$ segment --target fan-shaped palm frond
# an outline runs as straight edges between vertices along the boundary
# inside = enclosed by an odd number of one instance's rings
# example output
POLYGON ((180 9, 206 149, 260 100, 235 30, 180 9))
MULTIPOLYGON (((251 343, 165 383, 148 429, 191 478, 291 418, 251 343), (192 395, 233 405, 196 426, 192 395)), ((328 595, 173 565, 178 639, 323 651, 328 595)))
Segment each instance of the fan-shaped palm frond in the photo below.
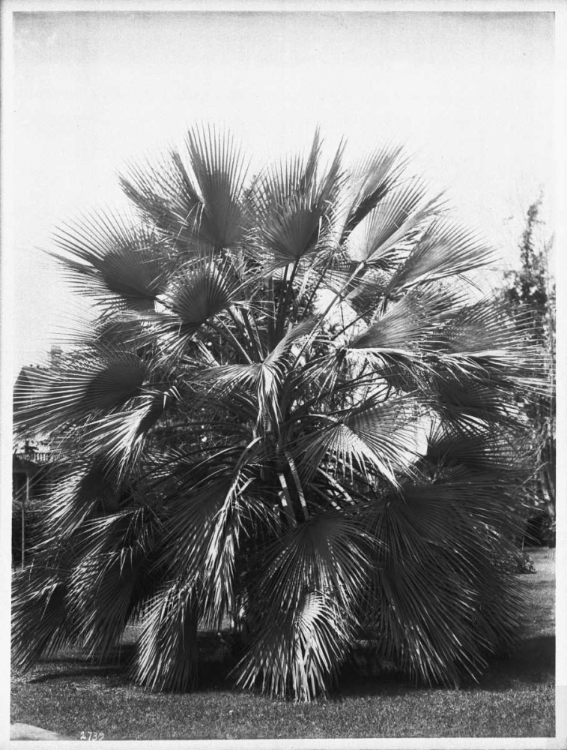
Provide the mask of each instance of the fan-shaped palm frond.
POLYGON ((97 454, 109 464, 115 466, 117 470, 124 471, 140 452, 147 433, 163 415, 172 396, 166 392, 145 393, 132 408, 108 414, 104 418, 91 420, 88 425, 88 430, 82 438, 85 450, 89 453, 97 454))
POLYGON ((309 699, 325 689, 330 678, 336 677, 337 668, 345 658, 355 622, 353 618, 356 604, 367 583, 369 560, 367 552, 368 539, 366 534, 349 515, 327 512, 290 530, 269 548, 258 567, 261 572, 252 583, 249 594, 261 624, 253 634, 249 651, 237 667, 238 681, 244 686, 252 686, 260 679, 264 689, 275 695, 286 695, 289 690, 299 699, 309 699))
POLYGON ((351 199, 343 231, 343 241, 377 205, 384 198, 389 194, 395 186, 404 165, 404 161, 401 157, 402 147, 383 147, 361 160, 351 172, 351 199))
POLYGON ((67 582, 66 601, 67 616, 75 625, 75 632, 89 653, 100 658, 105 658, 118 643, 136 601, 135 592, 139 570, 151 550, 143 508, 138 508, 91 520, 82 528, 80 537, 82 548, 80 555, 67 582))
POLYGON ((155 690, 188 689, 195 684, 197 672, 197 637, 198 617, 196 608, 192 600, 191 591, 179 585, 173 580, 162 587, 149 601, 143 611, 142 628, 136 659, 132 671, 136 680, 150 689, 155 690))
POLYGON ((408 400, 402 399, 380 403, 371 399, 340 418, 334 418, 316 434, 299 442, 298 449, 301 453, 301 464, 310 477, 327 458, 337 462, 340 471, 346 475, 356 466, 364 472, 374 471, 394 484, 398 483, 397 472, 409 473, 419 454, 418 425, 418 413, 408 400))
POLYGON ((333 204, 338 195, 342 179, 341 168, 342 146, 336 153, 328 169, 321 175, 319 161, 319 140, 316 134, 309 158, 305 161, 299 158, 292 159, 266 171, 258 182, 253 206, 257 217, 256 240, 257 249, 261 253, 269 252, 268 268, 270 269, 296 261, 324 246, 325 238, 331 231, 333 204))
POLYGON ((210 127, 206 130, 196 128, 188 132, 187 147, 190 158, 190 162, 203 207, 200 219, 200 232, 206 231, 210 237, 211 244, 219 248, 232 247, 242 239, 247 226, 243 193, 247 173, 247 169, 241 149, 237 147, 232 137, 210 127))
MULTIPOLYGON (((75 532, 88 520, 118 510, 116 487, 99 460, 92 464, 87 461, 81 462, 77 460, 66 474, 58 482, 55 490, 47 502, 46 513, 46 525, 52 538, 56 537, 62 543, 72 538, 75 532)), ((47 547, 51 540, 48 534, 47 547)))
POLYGON ((388 352, 401 352, 405 354, 422 351, 428 342, 439 328, 445 317, 453 311, 458 302, 458 297, 452 290, 422 289, 412 291, 405 295, 397 302, 389 306, 366 331, 362 332, 351 341, 349 346, 356 349, 370 349, 388 352))
POLYGON ((14 665, 22 669, 30 669, 42 655, 52 654, 65 645, 72 639, 65 607, 65 585, 60 572, 41 565, 20 571, 15 577, 13 584, 14 594, 14 601, 12 609, 12 657, 14 665))
POLYGON ((533 337, 533 322, 528 316, 511 314, 499 303, 492 300, 485 300, 473 305, 466 306, 447 319, 445 324, 435 337, 436 350, 441 353, 445 364, 449 366, 453 363, 468 361, 472 366, 476 365, 512 381, 520 388, 523 384, 530 388, 537 388, 537 378, 533 377, 535 373, 542 370, 544 365, 543 355, 533 337))
POLYGON ((62 253, 51 253, 63 266, 65 275, 75 289, 82 294, 89 294, 105 304, 116 304, 116 297, 133 309, 153 309, 154 301, 164 290, 167 278, 167 250, 150 227, 128 223, 122 215, 101 212, 98 216, 87 216, 75 224, 62 227, 55 235, 56 244, 62 253))
POLYGON ((39 431, 55 431, 62 422, 79 419, 93 413, 98 413, 118 407, 140 393, 148 371, 147 364, 135 354, 127 351, 100 350, 78 353, 53 370, 36 370, 30 382, 16 389, 16 402, 19 406, 17 411, 18 419, 25 422, 27 427, 39 431))
POLYGON ((173 550, 176 556, 176 565, 182 563, 188 586, 192 587, 196 601, 201 598, 201 610, 205 616, 216 621, 213 626, 219 628, 223 617, 234 608, 233 596, 234 558, 237 549, 240 530, 239 521, 242 503, 236 492, 242 480, 237 476, 233 481, 224 471, 221 475, 195 488, 191 495, 171 505, 167 536, 171 544, 164 552, 166 558, 170 558, 173 550), (203 602, 210 602, 207 607, 203 602))
POLYGON ((513 644, 520 612, 520 599, 517 585, 510 575, 497 566, 501 546, 518 528, 510 511, 514 504, 506 485, 497 481, 495 475, 474 475, 461 480, 405 487, 401 495, 374 506, 372 526, 381 542, 372 595, 374 606, 367 625, 377 638, 377 648, 388 658, 393 658, 418 679, 431 683, 458 684, 465 674, 476 679, 485 667, 487 654, 513 644), (499 599, 504 606, 484 611, 485 602, 499 599))
POLYGON ((227 308, 237 300, 237 292, 241 284, 227 263, 217 263, 211 258, 206 257, 193 262, 184 268, 182 272, 174 278, 165 298, 165 305, 179 318, 182 328, 182 332, 192 333, 209 320, 227 308))
POLYGON ((194 127, 186 136, 187 163, 176 148, 156 168, 146 165, 143 169, 132 165, 121 179, 124 190, 148 219, 184 253, 190 252, 200 244, 219 249, 231 247, 241 240, 248 226, 243 192, 247 173, 247 165, 243 154, 231 135, 210 127, 194 127))
POLYGON ((529 463, 530 444, 525 430, 519 428, 514 432, 490 425, 480 426, 474 430, 460 431, 458 423, 442 422, 432 432, 426 458, 433 466, 452 469, 459 467, 484 474, 494 472, 504 476, 508 473, 515 475, 522 474, 529 463))
POLYGON ((350 257, 354 260, 366 263, 381 264, 391 259, 391 257, 406 240, 406 244, 425 223, 431 223, 432 210, 437 207, 438 202, 425 200, 426 190, 423 185, 410 183, 386 195, 355 229, 350 233, 347 245, 350 257))
POLYGON ((174 151, 168 158, 162 158, 161 163, 154 165, 149 163, 129 166, 120 178, 121 185, 126 195, 138 209, 144 221, 154 226, 159 235, 172 241, 175 248, 184 253, 192 250, 198 237, 198 219, 202 204, 198 193, 188 177, 178 152, 174 151))
POLYGON ((464 229, 447 218, 441 218, 434 221, 414 247, 403 264, 399 267, 390 280, 386 294, 396 290, 406 289, 418 284, 469 272, 487 265, 496 259, 494 249, 478 238, 469 230, 464 229))

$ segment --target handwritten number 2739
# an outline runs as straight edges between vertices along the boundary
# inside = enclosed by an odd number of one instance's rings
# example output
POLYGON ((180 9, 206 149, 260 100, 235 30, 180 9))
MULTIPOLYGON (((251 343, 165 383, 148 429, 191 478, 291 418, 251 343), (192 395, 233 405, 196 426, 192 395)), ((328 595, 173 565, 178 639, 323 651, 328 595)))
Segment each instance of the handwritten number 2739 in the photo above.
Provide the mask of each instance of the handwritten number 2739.
POLYGON ((87 732, 81 731, 80 736, 80 740, 95 741, 104 740, 104 732, 87 732))

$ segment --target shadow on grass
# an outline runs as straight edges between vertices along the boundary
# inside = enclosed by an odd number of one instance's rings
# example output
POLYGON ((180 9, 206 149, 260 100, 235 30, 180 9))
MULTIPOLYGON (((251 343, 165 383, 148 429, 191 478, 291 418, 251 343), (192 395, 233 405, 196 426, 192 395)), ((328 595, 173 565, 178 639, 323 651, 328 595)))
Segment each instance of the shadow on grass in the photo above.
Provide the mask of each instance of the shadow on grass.
POLYGON ((66 681, 70 677, 89 679, 94 677, 107 678, 113 678, 113 683, 117 681, 125 685, 130 683, 129 671, 135 651, 135 644, 122 646, 111 654, 108 658, 103 661, 92 660, 84 656, 77 656, 73 654, 61 654, 40 660, 38 667, 39 673, 30 679, 30 683, 43 683, 55 680, 66 681))
MULTIPOLYGON (((465 691, 494 692, 504 691, 523 686, 527 687, 539 684, 554 682, 555 676, 555 636, 539 636, 524 640, 518 650, 510 657, 492 658, 486 671, 477 682, 464 681, 460 688, 465 691)), ((332 699, 339 702, 345 698, 382 695, 395 696, 423 690, 423 686, 410 683, 401 675, 394 674, 376 677, 362 677, 351 674, 341 680, 339 689, 332 699)), ((447 689, 442 687, 433 689, 447 689)))
POLYGON ((500 659, 492 661, 489 668, 475 689, 498 690, 506 690, 521 684, 530 685, 553 681, 555 676, 555 636, 549 635, 544 635, 525 639, 516 653, 508 659, 500 659))
MULTIPOLYGON (((41 660, 38 665, 38 673, 28 680, 30 684, 38 684, 50 682, 65 682, 72 678, 87 682, 93 678, 100 678, 105 680, 114 687, 129 687, 140 690, 144 689, 134 684, 130 673, 135 655, 135 643, 120 646, 103 662, 94 661, 82 656, 68 655, 58 655, 41 660)), ((234 681, 227 676, 237 663, 237 658, 210 661, 205 657, 199 660, 198 667, 198 692, 204 692, 211 690, 235 690, 234 681)))
MULTIPOLYGON (((501 691, 553 681, 555 672, 555 636, 539 636, 524 640, 517 652, 508 658, 493 659, 478 683, 470 682, 462 684, 461 689, 468 691, 501 691)), ((94 663, 78 657, 66 656, 53 657, 40 664, 40 673, 31 678, 30 683, 43 683, 53 681, 67 681, 70 677, 87 682, 93 678, 104 679, 109 687, 129 687, 135 690, 143 690, 134 686, 129 672, 135 652, 135 644, 127 644, 117 649, 105 663, 94 663)), ((395 696, 423 690, 423 686, 414 685, 401 675, 394 673, 371 677, 346 671, 341 677, 338 689, 329 695, 330 700, 340 702, 347 698, 385 695, 395 696)), ((209 660, 205 657, 198 662, 198 692, 238 690, 229 674, 236 664, 238 659, 209 660)))
POLYGON ((72 678, 78 678, 86 680, 98 677, 101 678, 111 678, 114 685, 120 684, 126 686, 131 685, 131 680, 126 669, 114 666, 94 666, 82 664, 79 666, 74 662, 66 665, 63 669, 55 671, 45 672, 30 679, 29 684, 38 684, 57 681, 65 682, 72 678))

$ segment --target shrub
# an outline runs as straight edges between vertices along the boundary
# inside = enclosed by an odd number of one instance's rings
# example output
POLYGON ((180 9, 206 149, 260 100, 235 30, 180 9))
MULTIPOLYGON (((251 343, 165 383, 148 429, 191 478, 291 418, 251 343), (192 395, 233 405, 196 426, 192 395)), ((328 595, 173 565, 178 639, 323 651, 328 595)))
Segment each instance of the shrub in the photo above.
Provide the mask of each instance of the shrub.
POLYGON ((495 299, 475 298, 467 274, 492 262, 493 249, 450 217, 440 199, 430 199, 422 183, 408 176, 399 149, 380 149, 354 167, 346 167, 342 147, 325 162, 318 134, 307 156, 289 158, 248 180, 245 161, 229 135, 195 129, 188 134, 185 153, 173 151, 158 166, 133 167, 121 182, 136 211, 131 217, 106 211, 64 226, 57 234, 58 256, 72 286, 92 300, 98 316, 50 370, 37 370, 34 381, 18 396, 23 427, 51 432, 70 469, 49 500, 32 566, 15 578, 13 640, 16 663, 24 668, 67 641, 79 642, 91 656, 109 654, 132 619, 143 623, 133 668, 133 678, 152 689, 186 690, 196 683, 199 629, 240 630, 246 649, 234 672, 239 685, 305 701, 330 688, 362 638, 376 642, 376 658, 425 683, 458 684, 463 674, 477 678, 491 654, 513 644, 523 606, 514 579, 503 563, 518 532, 518 488, 529 472, 528 438, 515 395, 538 387, 539 353, 529 334, 530 321, 495 299))

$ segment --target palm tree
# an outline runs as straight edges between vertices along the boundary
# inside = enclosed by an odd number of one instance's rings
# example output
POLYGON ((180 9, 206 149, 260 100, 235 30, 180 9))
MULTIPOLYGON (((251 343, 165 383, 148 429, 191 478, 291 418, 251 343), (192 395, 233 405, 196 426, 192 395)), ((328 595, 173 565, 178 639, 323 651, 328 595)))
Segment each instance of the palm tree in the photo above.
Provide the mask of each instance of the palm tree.
POLYGON ((249 179, 246 159, 231 137, 210 127, 190 130, 183 154, 174 149, 158 163, 130 167, 120 181, 133 207, 132 214, 105 211, 63 226, 56 234, 57 255, 70 283, 82 296, 90 295, 98 315, 88 329, 74 332, 56 366, 35 372, 35 381, 17 395, 22 427, 51 433, 67 463, 66 474, 46 504, 42 538, 37 540, 32 564, 14 579, 13 650, 16 665, 23 668, 67 643, 80 643, 92 657, 108 655, 130 622, 142 623, 133 669, 134 679, 152 689, 186 690, 196 683, 199 629, 230 627, 241 634, 245 649, 234 671, 238 685, 306 701, 334 686, 355 645, 363 640, 415 680, 449 685, 481 674, 491 654, 513 646, 522 609, 518 588, 502 562, 514 541, 519 488, 528 472, 525 429, 513 394, 538 387, 539 358, 525 317, 512 317, 498 300, 474 297, 466 275, 492 262, 493 249, 453 221, 440 198, 428 199, 425 185, 408 174, 399 148, 380 149, 354 167, 346 167, 342 145, 326 159, 318 133, 306 155, 288 158, 249 179))

